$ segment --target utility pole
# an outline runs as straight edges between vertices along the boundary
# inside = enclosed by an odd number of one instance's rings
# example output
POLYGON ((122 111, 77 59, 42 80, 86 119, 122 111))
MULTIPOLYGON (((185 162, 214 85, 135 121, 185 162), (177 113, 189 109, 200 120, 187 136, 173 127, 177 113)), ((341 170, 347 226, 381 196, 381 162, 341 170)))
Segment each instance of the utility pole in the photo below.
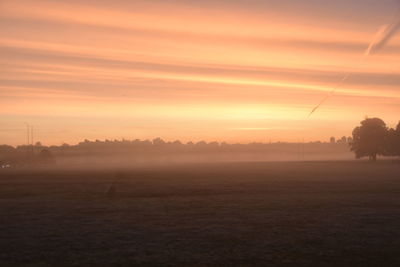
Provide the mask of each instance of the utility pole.
POLYGON ((33 133, 34 133, 33 125, 31 125, 31 142, 32 148, 31 146, 32 153, 32 157, 34 153, 34 141, 33 137, 34 137, 33 133))
POLYGON ((30 125, 27 123, 25 123, 27 128, 26 129, 27 144, 28 147, 30 144, 30 125))
POLYGON ((26 146, 27 150, 26 151, 26 155, 29 161, 30 155, 30 126, 29 124, 25 122, 26 126, 26 135, 27 141, 26 146))
POLYGON ((31 125, 25 122, 26 126, 26 130, 27 146, 27 156, 28 160, 31 160, 34 153, 34 129, 33 125, 31 125))

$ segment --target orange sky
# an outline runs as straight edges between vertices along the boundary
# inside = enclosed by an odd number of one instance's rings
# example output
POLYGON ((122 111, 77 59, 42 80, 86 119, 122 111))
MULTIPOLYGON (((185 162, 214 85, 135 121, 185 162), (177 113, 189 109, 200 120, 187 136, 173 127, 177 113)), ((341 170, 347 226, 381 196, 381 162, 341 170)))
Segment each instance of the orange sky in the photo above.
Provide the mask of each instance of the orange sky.
POLYGON ((363 53, 381 25, 388 23, 396 16, 396 0, 364 0, 344 1, 247 0, 197 1, 193 0, 155 1, 100 0, 94 1, 68 0, 2 0, 0 4, 0 142, 15 145, 25 143, 25 122, 35 125, 35 139, 47 144, 76 143, 84 139, 151 139, 159 136, 167 140, 220 141, 237 142, 270 141, 326 140, 331 136, 350 135, 353 128, 366 116, 383 118, 391 127, 400 120, 400 38, 398 33, 383 50, 360 63, 363 53), (323 98, 342 77, 344 73, 352 73, 350 78, 311 118, 307 117, 312 108, 323 98))

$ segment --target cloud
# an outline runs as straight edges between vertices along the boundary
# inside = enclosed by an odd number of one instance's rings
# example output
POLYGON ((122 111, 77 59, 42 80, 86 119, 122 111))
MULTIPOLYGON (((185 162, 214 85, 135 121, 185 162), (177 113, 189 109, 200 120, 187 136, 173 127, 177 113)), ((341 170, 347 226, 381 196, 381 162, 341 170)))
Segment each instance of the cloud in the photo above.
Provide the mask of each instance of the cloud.
MULTIPOLYGON (((322 92, 341 76, 338 71, 325 71, 317 69, 303 69, 272 67, 221 65, 187 64, 159 63, 144 61, 127 60, 108 58, 92 55, 86 55, 65 51, 50 51, 25 47, 8 47, 2 46, 1 50, 5 56, 3 59, 18 65, 14 67, 10 66, 7 76, 4 80, 3 84, 26 86, 30 83, 34 86, 42 85, 48 87, 63 87, 72 90, 78 90, 83 87, 90 91, 88 84, 92 84, 97 92, 108 87, 115 87, 128 89, 135 85, 154 80, 171 80, 201 82, 220 83, 246 85, 280 87, 309 90, 318 90, 318 83, 322 92), (27 82, 22 81, 18 84, 18 79, 12 82, 9 78, 13 76, 26 77, 27 82), (30 62, 30 67, 23 67, 25 62, 30 62), (33 81, 30 77, 43 77, 33 81), (77 88, 77 84, 82 85, 77 88)), ((386 87, 390 86, 397 87, 400 83, 400 76, 396 73, 368 72, 351 72, 351 78, 347 83, 358 87, 376 85, 386 87)), ((7 72, 7 64, 3 69, 7 72)))
POLYGON ((382 26, 378 33, 378 38, 371 43, 366 53, 367 55, 372 54, 376 54, 382 51, 387 45, 390 41, 400 30, 400 17, 399 20, 389 25, 382 26))
MULTIPOLYGON (((385 115, 398 114, 394 104, 399 102, 400 41, 394 38, 380 54, 370 60, 366 66, 358 71, 353 68, 354 62, 363 51, 371 34, 372 25, 391 11, 379 4, 390 0, 323 1, 307 0, 263 1, 259 0, 185 1, 181 0, 161 1, 98 0, 94 1, 67 0, 53 1, 41 0, 27 1, 2 1, 0 49, 2 56, 0 60, 0 114, 12 120, 11 114, 18 114, 19 119, 34 113, 42 116, 38 121, 44 123, 46 117, 85 116, 89 118, 100 117, 114 122, 118 118, 144 118, 142 127, 154 129, 167 117, 171 129, 180 128, 182 115, 188 120, 201 118, 198 128, 205 129, 219 116, 233 122, 224 128, 269 128, 262 124, 244 124, 257 118, 275 117, 283 124, 272 127, 287 127, 283 119, 304 117, 310 103, 316 102, 347 70, 352 76, 322 113, 329 114, 330 119, 344 120, 344 110, 352 109, 351 116, 363 116, 367 108, 381 110, 385 115), (149 113, 153 119, 152 124, 146 121, 149 113)), ((258 131, 240 132, 249 138, 258 131)), ((210 136, 220 134, 210 130, 210 136)), ((99 134, 109 133, 105 128, 99 134)))

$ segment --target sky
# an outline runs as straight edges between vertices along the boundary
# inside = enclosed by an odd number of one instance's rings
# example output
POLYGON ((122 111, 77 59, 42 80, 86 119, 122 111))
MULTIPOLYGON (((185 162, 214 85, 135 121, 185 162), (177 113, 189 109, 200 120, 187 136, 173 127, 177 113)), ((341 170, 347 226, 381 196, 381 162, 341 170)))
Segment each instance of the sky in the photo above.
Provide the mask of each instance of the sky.
POLYGON ((331 136, 348 136, 364 117, 380 117, 392 128, 400 119, 400 34, 395 35, 380 52, 363 59, 365 51, 381 26, 390 23, 400 16, 400 5, 398 0, 219 0, 155 0, 149 1, 107 0, 0 0, 0 143, 13 145, 26 144, 26 123, 34 125, 34 140, 49 145, 74 144, 86 139, 152 139, 158 137, 168 140, 194 141, 261 142, 277 141, 288 142, 326 140, 331 136), (310 118, 309 113, 348 72, 351 76, 310 118))

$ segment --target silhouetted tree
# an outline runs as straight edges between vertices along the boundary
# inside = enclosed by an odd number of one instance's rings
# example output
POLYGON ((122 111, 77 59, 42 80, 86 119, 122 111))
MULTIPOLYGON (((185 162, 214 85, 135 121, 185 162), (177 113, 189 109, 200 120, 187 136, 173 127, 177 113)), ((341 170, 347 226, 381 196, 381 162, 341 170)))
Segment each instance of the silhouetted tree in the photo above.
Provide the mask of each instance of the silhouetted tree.
POLYGON ((346 144, 347 142, 347 138, 344 136, 342 137, 338 140, 337 141, 338 144, 346 144))
POLYGON ((400 122, 395 129, 392 128, 387 130, 387 132, 385 140, 385 150, 384 155, 387 156, 400 156, 400 122))
POLYGON ((395 129, 388 129, 387 134, 385 140, 385 153, 384 151, 385 156, 394 156, 397 154, 396 143, 397 134, 395 129))
POLYGON ((165 145, 165 141, 163 139, 159 138, 155 138, 154 140, 153 138, 153 145, 160 146, 165 145))
POLYGON ((388 139, 388 151, 391 156, 400 156, 400 121, 395 129, 390 129, 388 139))
POLYGON ((54 164, 55 162, 55 158, 53 154, 48 150, 46 149, 42 149, 38 156, 39 163, 44 164, 54 164))
POLYGON ((194 146, 194 143, 191 141, 190 141, 186 143, 186 147, 187 146, 191 147, 194 146))
POLYGON ((176 146, 180 146, 183 144, 178 140, 177 140, 172 143, 172 144, 176 146))
POLYGON ((353 139, 351 143, 351 150, 355 152, 356 158, 360 158, 368 156, 371 161, 376 161, 377 155, 385 155, 385 144, 388 130, 384 121, 378 118, 368 118, 361 122, 361 126, 356 127, 353 131, 353 139))
POLYGON ((195 144, 197 146, 204 147, 208 144, 204 141, 200 141, 195 144))
POLYGON ((15 152, 15 148, 11 146, 7 145, 0 145, 0 154, 4 153, 4 154, 13 152, 14 150, 15 152))

